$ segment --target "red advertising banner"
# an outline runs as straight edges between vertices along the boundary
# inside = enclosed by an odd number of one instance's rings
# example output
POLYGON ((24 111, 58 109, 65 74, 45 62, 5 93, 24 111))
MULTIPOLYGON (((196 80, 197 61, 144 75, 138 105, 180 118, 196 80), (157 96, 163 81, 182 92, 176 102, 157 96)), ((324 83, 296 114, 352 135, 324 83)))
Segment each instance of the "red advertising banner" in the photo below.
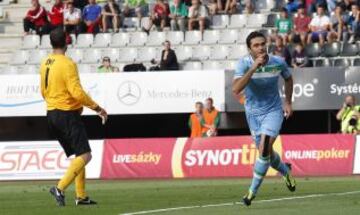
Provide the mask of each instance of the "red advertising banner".
POLYGON ((105 144, 101 177, 103 179, 126 178, 172 178, 171 163, 173 149, 177 138, 165 138, 163 139, 119 139, 105 140, 105 144))
POLYGON ((301 176, 332 176, 351 175, 353 172, 354 150, 355 144, 355 140, 354 136, 350 135, 334 134, 336 135, 282 135, 281 137, 283 145, 283 161, 292 163, 293 171, 294 175, 301 176))

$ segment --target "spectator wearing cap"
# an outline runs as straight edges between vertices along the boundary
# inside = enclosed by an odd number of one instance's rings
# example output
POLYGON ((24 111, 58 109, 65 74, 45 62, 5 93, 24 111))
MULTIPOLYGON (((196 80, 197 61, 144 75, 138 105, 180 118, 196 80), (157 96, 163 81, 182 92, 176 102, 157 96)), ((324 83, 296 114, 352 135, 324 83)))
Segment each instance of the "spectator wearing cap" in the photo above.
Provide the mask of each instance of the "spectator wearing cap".
POLYGON ((29 9, 23 21, 24 33, 25 35, 29 34, 31 29, 36 31, 36 33, 40 35, 44 34, 46 30, 46 26, 48 22, 47 15, 45 8, 41 6, 38 0, 31 0, 31 5, 32 5, 31 9, 29 9))
POLYGON ((347 42, 352 43, 355 41, 360 39, 360 14, 359 5, 357 4, 353 4, 351 7, 351 16, 349 17, 348 28, 349 26, 349 31, 351 35, 349 41, 347 42))
POLYGON ((308 62, 309 62, 308 58, 305 53, 304 47, 303 47, 302 43, 298 43, 295 45, 295 49, 293 53, 292 54, 292 64, 293 68, 302 68, 308 66, 308 62))
POLYGON ((187 29, 185 28, 186 22, 186 18, 188 15, 188 8, 183 0, 174 0, 172 5, 170 7, 170 16, 171 20, 170 22, 171 30, 174 31, 179 30, 184 32, 187 29))
POLYGON ((155 25, 161 32, 164 28, 164 27, 168 26, 170 22, 169 19, 170 12, 169 5, 162 0, 157 0, 157 2, 154 7, 151 13, 150 19, 149 20, 149 24, 147 28, 143 28, 143 30, 149 34, 149 32, 152 26, 155 25))
POLYGON ((145 16, 147 16, 149 12, 149 8, 148 1, 146 0, 125 0, 124 8, 123 13, 125 17, 137 17, 140 19, 145 16))
POLYGON ((343 39, 347 38, 348 33, 347 28, 347 24, 349 21, 349 15, 344 10, 344 6, 341 4, 337 4, 335 10, 334 14, 330 17, 331 24, 330 27, 330 31, 328 35, 328 42, 341 41, 342 37, 343 39))
POLYGON ((65 32, 68 34, 76 34, 76 35, 80 33, 81 14, 81 10, 77 8, 75 8, 73 2, 71 1, 69 1, 65 10, 64 11, 64 22, 65 32))
POLYGON ((119 72, 119 68, 115 66, 113 66, 111 65, 111 61, 109 57, 104 57, 102 60, 102 65, 101 65, 97 68, 97 72, 100 73, 104 73, 119 72))
POLYGON ((97 5, 95 0, 89 0, 89 4, 84 8, 82 16, 83 20, 83 30, 81 31, 88 33, 98 33, 100 29, 99 30, 99 25, 101 18, 101 14, 102 10, 101 6, 97 5))
POLYGON ((64 15, 64 11, 65 5, 64 5, 62 0, 55 0, 55 2, 53 6, 49 12, 48 13, 48 17, 50 21, 46 26, 47 29, 46 30, 48 33, 57 28, 63 28, 64 15))
POLYGON ((292 35, 290 40, 294 42, 300 42, 304 45, 306 45, 307 36, 309 31, 309 25, 311 21, 311 18, 305 14, 305 7, 304 5, 300 5, 297 11, 297 15, 294 19, 294 27, 292 35))
POLYGON ((283 39, 283 43, 286 44, 287 44, 288 41, 293 28, 293 22, 291 18, 289 18, 287 9, 285 8, 284 7, 282 11, 281 12, 281 17, 275 20, 276 33, 275 36, 279 36, 283 39))
POLYGON ((102 21, 103 31, 105 34, 108 30, 108 28, 111 28, 115 31, 113 32, 117 32, 119 31, 120 23, 120 8, 118 4, 113 0, 108 0, 107 4, 103 7, 102 16, 102 21))
POLYGON ((192 0, 192 5, 189 9, 189 13, 188 16, 189 17, 188 24, 188 28, 190 31, 194 29, 195 25, 196 27, 198 26, 200 31, 203 32, 204 32, 206 25, 206 21, 208 17, 208 13, 206 8, 205 6, 201 4, 200 0, 192 0))
POLYGON ((282 57, 284 60, 288 65, 289 66, 291 66, 291 54, 287 46, 284 45, 283 40, 280 36, 277 36, 275 40, 275 46, 272 54, 275 55, 282 57))
POLYGON ((330 28, 331 22, 330 23, 330 18, 326 15, 325 14, 325 8, 322 4, 317 7, 317 15, 311 20, 310 25, 310 32, 311 32, 308 36, 307 43, 310 43, 314 41, 318 41, 322 46, 324 43, 330 28))

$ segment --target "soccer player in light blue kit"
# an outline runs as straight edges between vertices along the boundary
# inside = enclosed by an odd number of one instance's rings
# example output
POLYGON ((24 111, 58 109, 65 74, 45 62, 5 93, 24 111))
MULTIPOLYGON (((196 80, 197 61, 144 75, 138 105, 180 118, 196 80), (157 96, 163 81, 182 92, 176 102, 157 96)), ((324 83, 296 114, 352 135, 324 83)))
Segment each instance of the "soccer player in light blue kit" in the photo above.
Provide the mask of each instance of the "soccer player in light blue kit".
POLYGON ((291 165, 282 162, 278 153, 273 150, 273 144, 280 131, 284 117, 289 118, 292 114, 292 108, 291 101, 293 89, 293 81, 292 76, 285 62, 282 58, 276 56, 268 55, 266 49, 266 39, 264 35, 256 31, 249 34, 246 40, 247 46, 249 51, 249 55, 241 58, 237 66, 233 83, 233 92, 237 95, 244 91, 245 97, 245 109, 247 121, 252 135, 259 151, 259 157, 256 161, 254 166, 252 183, 248 192, 243 198, 243 203, 248 206, 255 197, 260 186, 270 166, 281 173, 289 190, 293 192, 296 187, 295 181, 291 175, 291 165), (278 80, 280 75, 285 81, 285 102, 283 107, 278 88, 278 80))

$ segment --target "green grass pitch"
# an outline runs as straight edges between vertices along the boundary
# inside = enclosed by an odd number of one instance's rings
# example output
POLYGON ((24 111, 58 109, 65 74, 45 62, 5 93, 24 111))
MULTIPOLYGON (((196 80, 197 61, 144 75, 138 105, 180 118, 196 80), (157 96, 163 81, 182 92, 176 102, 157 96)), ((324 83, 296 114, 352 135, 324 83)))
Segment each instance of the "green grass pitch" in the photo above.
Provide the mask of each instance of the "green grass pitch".
POLYGON ((289 193, 281 178, 267 178, 264 183, 253 205, 248 208, 239 204, 230 204, 234 202, 238 202, 246 191, 251 179, 178 180, 143 180, 121 181, 88 181, 87 188, 89 195, 100 204, 96 206, 88 207, 74 205, 74 196, 73 185, 66 193, 66 207, 62 208, 57 207, 54 200, 47 191, 56 182, 0 182, 0 215, 7 215, 54 215, 58 214, 67 215, 91 214, 102 215, 115 215, 139 211, 188 206, 196 206, 213 204, 217 207, 199 207, 152 214, 164 214, 177 215, 181 214, 192 215, 240 215, 340 215, 360 215, 360 177, 337 177, 335 178, 304 178, 298 179, 298 190, 294 193, 289 193), (355 193, 340 195, 332 195, 336 193, 352 192, 359 191, 355 193), (274 202, 274 199, 286 198, 290 198, 274 202), (323 195, 310 197, 314 194, 325 194, 323 195), (223 206, 215 204, 231 203, 223 206), (305 198, 292 199, 301 196, 305 198), (262 200, 271 200, 267 202, 262 200))

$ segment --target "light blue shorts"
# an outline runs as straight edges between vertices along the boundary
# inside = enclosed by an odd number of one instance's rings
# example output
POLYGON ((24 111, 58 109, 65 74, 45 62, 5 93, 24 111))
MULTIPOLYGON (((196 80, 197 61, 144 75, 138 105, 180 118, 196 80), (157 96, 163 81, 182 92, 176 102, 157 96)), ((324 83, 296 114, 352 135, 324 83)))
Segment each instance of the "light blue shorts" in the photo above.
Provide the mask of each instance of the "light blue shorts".
POLYGON ((279 109, 265 114, 260 115, 256 115, 246 114, 248 125, 250 129, 251 134, 255 142, 257 148, 259 147, 261 138, 261 134, 264 134, 275 138, 278 136, 281 129, 284 117, 284 115, 283 110, 279 109))

